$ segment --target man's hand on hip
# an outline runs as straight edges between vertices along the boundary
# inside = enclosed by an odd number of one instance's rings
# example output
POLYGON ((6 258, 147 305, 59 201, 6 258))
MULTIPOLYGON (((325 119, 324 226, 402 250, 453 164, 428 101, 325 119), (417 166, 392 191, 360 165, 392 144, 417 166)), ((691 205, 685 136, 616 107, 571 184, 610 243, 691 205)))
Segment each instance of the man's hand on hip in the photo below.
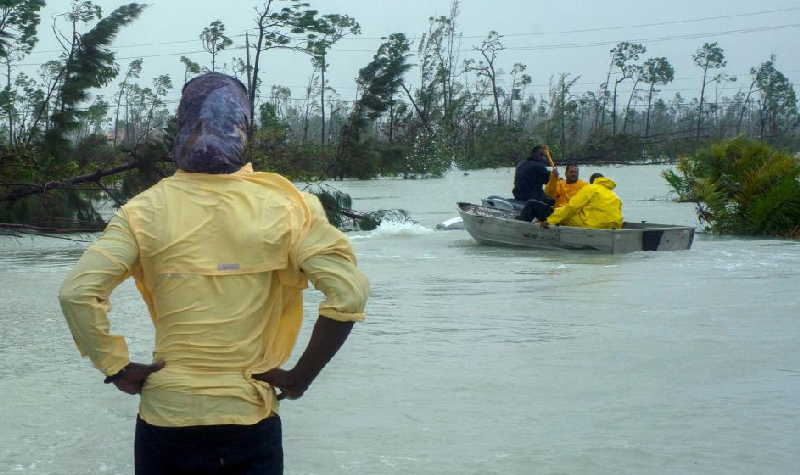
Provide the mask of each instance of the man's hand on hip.
POLYGON ((258 380, 263 381, 281 390, 278 399, 297 399, 301 397, 324 367, 336 353, 347 338, 353 326, 353 321, 343 322, 320 316, 315 324, 308 346, 294 368, 289 371, 277 368, 251 376, 258 380))
POLYGON ((276 368, 263 373, 253 375, 253 378, 267 383, 281 391, 278 395, 278 400, 287 399, 293 400, 301 397, 310 385, 312 378, 300 375, 296 369, 290 370, 285 370, 280 368, 276 368))
POLYGON ((149 375, 162 369, 165 365, 165 361, 159 361, 148 365, 131 362, 118 373, 110 377, 106 378, 106 383, 112 383, 120 390, 132 395, 140 393, 145 382, 149 375))

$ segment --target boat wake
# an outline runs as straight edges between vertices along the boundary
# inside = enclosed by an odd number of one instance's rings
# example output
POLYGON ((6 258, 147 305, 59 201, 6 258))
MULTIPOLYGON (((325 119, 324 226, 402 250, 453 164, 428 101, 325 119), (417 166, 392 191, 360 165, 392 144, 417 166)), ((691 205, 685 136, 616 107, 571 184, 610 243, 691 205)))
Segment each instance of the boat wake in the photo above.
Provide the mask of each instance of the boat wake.
POLYGON ((433 229, 408 220, 399 221, 391 220, 382 220, 379 226, 375 229, 371 231, 365 232, 353 233, 348 237, 352 240, 358 240, 389 237, 411 237, 431 234, 435 232, 433 229))

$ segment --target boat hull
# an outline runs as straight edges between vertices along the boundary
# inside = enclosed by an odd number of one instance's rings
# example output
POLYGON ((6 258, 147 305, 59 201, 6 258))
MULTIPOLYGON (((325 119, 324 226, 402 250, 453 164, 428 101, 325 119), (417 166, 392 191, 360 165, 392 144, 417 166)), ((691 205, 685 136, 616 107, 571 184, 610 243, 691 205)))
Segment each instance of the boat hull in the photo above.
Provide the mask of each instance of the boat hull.
POLYGON ((501 245, 550 249, 590 250, 613 254, 619 254, 640 251, 673 251, 690 249, 694 239, 694 227, 678 226, 649 223, 624 223, 623 229, 592 229, 562 226, 541 227, 537 224, 518 220, 505 211, 467 203, 458 203, 458 211, 463 220, 465 228, 474 239, 480 243, 494 245, 501 245))

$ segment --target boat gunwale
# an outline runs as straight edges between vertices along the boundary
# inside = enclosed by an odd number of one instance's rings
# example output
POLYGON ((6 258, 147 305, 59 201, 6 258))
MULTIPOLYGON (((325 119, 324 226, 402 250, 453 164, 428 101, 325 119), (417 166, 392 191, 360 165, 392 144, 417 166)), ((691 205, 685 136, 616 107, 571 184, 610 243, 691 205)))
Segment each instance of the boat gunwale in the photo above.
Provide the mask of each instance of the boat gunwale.
MULTIPOLYGON (((647 227, 635 228, 621 228, 615 229, 593 228, 588 228, 571 226, 555 225, 557 227, 572 230, 579 230, 602 231, 617 233, 642 233, 646 231, 668 231, 691 230, 696 232, 696 228, 692 226, 673 225, 657 223, 650 223, 644 222, 640 223, 632 222, 623 222, 623 227, 625 224, 642 225, 647 227)), ((457 202, 459 214, 465 214, 472 218, 486 218, 512 222, 516 224, 534 224, 508 217, 502 216, 490 216, 480 215, 469 211, 466 207, 487 209, 492 210, 493 208, 465 202, 457 202)))

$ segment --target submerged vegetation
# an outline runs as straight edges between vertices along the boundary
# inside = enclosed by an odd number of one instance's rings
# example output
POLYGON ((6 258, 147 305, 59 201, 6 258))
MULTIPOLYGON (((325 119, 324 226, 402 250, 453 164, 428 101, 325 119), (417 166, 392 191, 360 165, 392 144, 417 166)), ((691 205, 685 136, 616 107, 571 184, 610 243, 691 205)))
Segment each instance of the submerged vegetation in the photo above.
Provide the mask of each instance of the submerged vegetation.
MULTIPOLYGON (((441 176, 454 166, 464 169, 510 166, 526 155, 534 143, 549 143, 557 161, 592 163, 670 162, 683 155, 678 174, 667 176, 683 198, 701 202, 704 219, 721 232, 742 226, 727 223, 741 212, 756 219, 746 232, 792 233, 789 215, 771 213, 763 198, 757 205, 742 201, 735 212, 729 204, 718 208, 704 184, 714 181, 714 193, 727 193, 723 180, 700 166, 708 154, 746 139, 707 149, 707 145, 744 134, 782 150, 798 150, 800 120, 794 86, 780 70, 774 55, 751 68, 747 82, 726 73, 726 53, 718 42, 706 43, 687 53, 696 65, 697 97, 664 94, 677 75, 668 57, 649 56, 645 44, 625 40, 603 53, 609 67, 598 85, 566 72, 532 73, 527 64, 512 63, 515 55, 501 32, 491 31, 471 46, 459 27, 460 1, 453 0, 444 15, 428 18, 421 35, 413 41, 403 33, 386 34, 370 62, 360 69, 354 85, 358 94, 347 99, 329 83, 331 53, 345 39, 362 34, 358 21, 349 15, 320 13, 307 3, 284 0, 260 0, 247 35, 233 35, 217 17, 198 33, 197 47, 202 45, 203 57, 180 56, 182 78, 161 74, 146 82, 141 79, 146 66, 144 57, 120 65, 111 46, 118 32, 137 19, 147 6, 135 2, 107 12, 89 0, 70 0, 51 26, 62 52, 42 64, 37 76, 16 70, 37 44, 43 0, 8 0, 0 3, 0 59, 8 79, 0 94, 0 223, 56 232, 102 228, 101 205, 118 205, 176 169, 170 157, 176 101, 168 99, 196 74, 216 70, 237 76, 246 85, 254 115, 247 158, 259 169, 274 171, 300 181, 388 176, 419 178, 441 176), (309 77, 301 98, 283 85, 264 85, 271 52, 280 49, 308 59, 309 77), (107 98, 96 93, 115 82, 116 88, 107 98), (768 220, 755 217, 759 212, 770 215, 768 220), (545 93, 533 92, 544 85, 545 93)), ((317 194, 335 210, 332 221, 363 228, 379 216, 355 218, 341 214, 352 210, 329 190, 317 194)), ((791 185, 786 184, 769 199, 783 200, 791 185)))
POLYGON ((742 137, 712 145, 680 159, 675 170, 666 170, 663 175, 681 200, 695 202, 699 218, 714 232, 722 233, 775 236, 800 238, 800 158, 778 150, 762 142, 742 137))
POLYGON ((326 213, 328 220, 337 227, 344 230, 353 231, 357 230, 368 231, 377 228, 384 220, 399 223, 414 222, 404 209, 389 209, 366 212, 360 212, 352 209, 352 197, 329 185, 323 184, 309 184, 302 190, 317 196, 326 213))

